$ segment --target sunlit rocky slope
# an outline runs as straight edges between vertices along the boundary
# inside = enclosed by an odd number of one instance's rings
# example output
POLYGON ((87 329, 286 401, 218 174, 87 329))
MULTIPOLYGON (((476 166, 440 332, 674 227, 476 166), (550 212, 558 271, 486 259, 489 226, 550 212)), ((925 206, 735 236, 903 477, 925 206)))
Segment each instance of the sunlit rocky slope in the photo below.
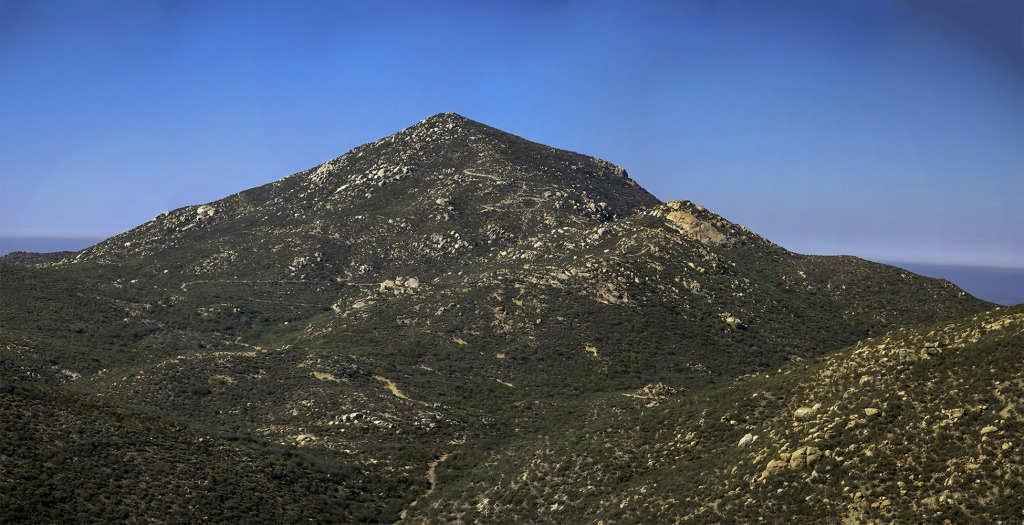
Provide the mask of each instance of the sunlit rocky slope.
MULTIPOLYGON (((605 399, 622 400, 622 393, 682 391, 728 384, 743 375, 778 369, 893 330, 973 315, 994 306, 967 295, 949 283, 851 257, 823 257, 794 254, 688 200, 660 203, 615 164, 534 143, 448 112, 282 180, 210 203, 162 213, 146 224, 62 259, 23 256, 1 260, 36 265, 0 265, 4 298, 0 319, 0 372, 4 382, 42 393, 25 399, 76 399, 73 405, 87 411, 96 398, 216 435, 246 436, 260 454, 309 454, 372 480, 326 506, 344 519, 393 521, 403 509, 410 520, 428 507, 408 501, 427 491, 426 468, 441 457, 459 458, 460 451, 499 454, 594 419, 605 399), (337 510, 362 497, 358 513, 337 510), (61 398, 65 389, 87 397, 61 398)), ((470 482, 453 473, 451 458, 438 466, 442 486, 470 482)), ((647 411, 618 407, 642 419, 647 411)), ((466 518, 455 501, 449 511, 466 518)))
POLYGON ((424 500, 427 509, 413 522, 432 523, 457 521, 559 523, 573 522, 712 523, 1020 523, 1024 516, 1024 406, 1024 304, 937 325, 897 330, 821 358, 743 378, 727 386, 686 392, 664 387, 594 399, 582 412, 587 422, 556 435, 538 435, 487 451, 465 449, 454 453, 438 470, 443 487, 424 500))

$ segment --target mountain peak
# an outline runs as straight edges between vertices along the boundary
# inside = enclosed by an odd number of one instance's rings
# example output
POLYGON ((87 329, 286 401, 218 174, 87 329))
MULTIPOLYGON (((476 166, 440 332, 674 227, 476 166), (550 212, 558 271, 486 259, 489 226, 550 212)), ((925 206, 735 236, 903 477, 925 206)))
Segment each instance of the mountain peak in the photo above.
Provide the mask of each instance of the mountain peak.
MULTIPOLYGON (((340 157, 262 187, 250 189, 215 202, 168 212, 129 232, 110 239, 81 255, 81 260, 114 260, 133 253, 154 253, 177 246, 215 245, 219 248, 241 241, 229 232, 259 230, 259 241, 273 250, 331 254, 340 239, 354 239, 337 258, 357 267, 375 268, 375 273, 412 267, 424 257, 447 257, 463 261, 496 253, 557 228, 591 227, 635 214, 661 202, 629 178, 625 170, 607 161, 530 141, 451 112, 435 114, 399 132, 355 148, 340 157)), ((293 266, 291 258, 274 264, 272 272, 293 266)))
POLYGON ((455 112, 448 111, 450 112, 443 112, 432 115, 420 121, 420 123, 429 123, 448 122, 457 123, 468 122, 475 123, 475 122, 455 112))
POLYGON ((389 140, 393 137, 405 137, 409 135, 415 135, 415 139, 422 140, 436 139, 448 134, 459 136, 459 130, 477 133, 495 133, 508 134, 502 131, 465 117, 455 112, 442 112, 430 116, 390 136, 382 138, 378 142, 389 140))
MULTIPOLYGON (((659 204, 658 200, 630 179, 625 169, 604 160, 536 143, 452 112, 433 115, 392 135, 360 146, 341 156, 303 173, 313 185, 347 192, 355 184, 369 187, 364 197, 374 193, 373 184, 380 188, 406 179, 418 181, 423 192, 451 193, 453 183, 462 182, 481 190, 504 195, 510 191, 530 202, 529 193, 578 194, 576 200, 602 202, 619 212, 606 214, 601 220, 609 220, 631 214, 641 208, 659 204)), ((531 201, 549 200, 536 195, 531 201)))

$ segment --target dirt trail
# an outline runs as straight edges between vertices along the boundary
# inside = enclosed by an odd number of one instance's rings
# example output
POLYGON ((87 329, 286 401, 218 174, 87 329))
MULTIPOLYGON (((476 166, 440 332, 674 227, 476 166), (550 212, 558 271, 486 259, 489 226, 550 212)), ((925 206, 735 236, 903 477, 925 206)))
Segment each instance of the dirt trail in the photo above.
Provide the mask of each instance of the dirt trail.
POLYGON ((427 474, 428 481, 430 485, 428 491, 423 495, 425 496, 429 495, 434 491, 436 483, 436 467, 447 459, 448 454, 446 453, 436 460, 430 463, 427 474))
POLYGON ((487 178, 498 181, 504 181, 505 179, 501 177, 493 175, 480 173, 475 172, 468 169, 464 169, 463 173, 470 176, 481 177, 487 178))
MULTIPOLYGON (((448 454, 446 453, 428 465, 427 477, 429 484, 428 490, 416 500, 409 504, 409 507, 415 507, 420 500, 429 495, 435 490, 436 482, 436 467, 447 459, 448 454)), ((406 518, 408 509, 403 509, 400 514, 400 518, 399 522, 396 522, 396 525, 406 518)))
POLYGON ((379 375, 375 375, 373 378, 384 383, 391 392, 396 396, 400 398, 409 400, 409 398, 399 390, 397 386, 394 382, 379 375))

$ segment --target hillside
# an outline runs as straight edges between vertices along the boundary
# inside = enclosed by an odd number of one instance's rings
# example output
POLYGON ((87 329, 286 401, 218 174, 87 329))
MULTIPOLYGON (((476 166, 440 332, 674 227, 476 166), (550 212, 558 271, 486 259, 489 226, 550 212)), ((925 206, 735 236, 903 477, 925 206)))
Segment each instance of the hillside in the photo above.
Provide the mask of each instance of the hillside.
POLYGON ((68 251, 41 253, 20 251, 16 251, 0 256, 0 263, 4 263, 18 265, 44 265, 59 262, 66 258, 76 256, 78 252, 68 251))
MULTIPOLYGON (((0 263, 0 379, 25 392, 44 418, 67 403, 78 412, 128 410, 161 429, 170 424, 290 449, 359 471, 367 495, 359 517, 347 510, 338 519, 391 520, 403 505, 427 492, 428 465, 451 487, 460 461, 473 473, 469 458, 531 446, 539 438, 573 431, 605 410, 624 410, 622 393, 706 391, 730 386, 738 377, 791 366, 892 331, 974 315, 993 307, 946 282, 851 257, 797 255, 690 201, 659 202, 618 167, 606 161, 538 144, 447 112, 310 169, 211 203, 178 209, 68 257, 20 257, 0 263)), ((72 438, 62 431, 43 435, 57 444, 72 438)), ((88 424, 71 417, 63 429, 88 424)), ((446 512, 462 513, 454 499, 446 512)))
POLYGON ((580 413, 588 422, 555 435, 533 436, 492 451, 458 450, 438 467, 439 488, 417 506, 414 523, 477 521, 492 523, 640 522, 645 523, 1019 523, 1024 515, 1024 459, 1020 440, 1024 427, 1024 304, 945 323, 891 332, 819 359, 748 377, 725 387, 684 392, 664 387, 596 399, 580 413))
POLYGON ((182 523, 258 521, 279 523, 364 521, 397 514, 410 497, 408 491, 423 480, 385 480, 335 458, 257 440, 242 435, 204 432, 183 424, 48 387, 0 383, 0 477, 0 520, 5 523, 136 522, 154 520, 182 523))

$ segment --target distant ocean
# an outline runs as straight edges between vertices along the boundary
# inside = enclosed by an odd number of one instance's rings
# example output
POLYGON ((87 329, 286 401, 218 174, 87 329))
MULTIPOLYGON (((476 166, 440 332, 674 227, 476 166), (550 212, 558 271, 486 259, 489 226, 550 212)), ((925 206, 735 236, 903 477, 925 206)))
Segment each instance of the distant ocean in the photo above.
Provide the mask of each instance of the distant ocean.
MULTIPOLYGON (((897 266, 921 275, 945 279, 978 298, 1007 306, 1024 303, 1024 268, 1001 268, 970 266, 940 265, 897 262, 883 262, 887 264, 897 266)), ((21 237, 0 237, 0 256, 16 251, 37 252, 78 251, 100 242, 102 238, 43 238, 21 237)))
POLYGON ((890 265, 899 267, 924 276, 940 278, 950 281, 965 291, 978 298, 999 304, 1008 306, 1024 303, 1024 268, 1007 268, 943 265, 895 262, 884 262, 890 265))
POLYGON ((17 251, 47 253, 61 251, 79 251, 100 242, 103 238, 97 238, 23 237, 0 237, 0 256, 17 251))

